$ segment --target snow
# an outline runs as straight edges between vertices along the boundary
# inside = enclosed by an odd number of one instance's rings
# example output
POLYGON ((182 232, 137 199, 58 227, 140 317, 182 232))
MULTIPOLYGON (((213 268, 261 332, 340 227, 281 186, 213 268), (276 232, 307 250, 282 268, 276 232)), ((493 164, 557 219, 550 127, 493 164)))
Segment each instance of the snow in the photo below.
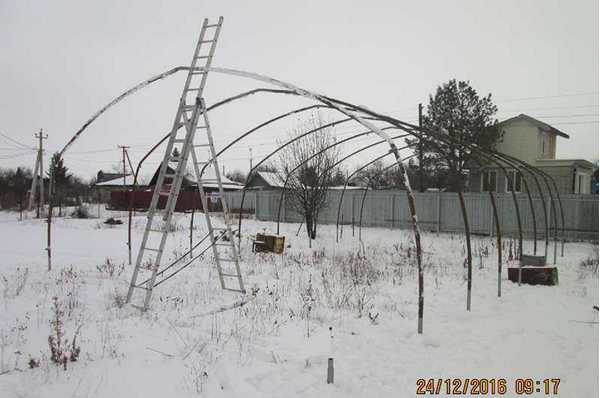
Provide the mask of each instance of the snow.
MULTIPOLYGON (((53 218, 53 270, 48 273, 45 248, 46 226, 43 220, 28 219, 18 222, 18 213, 0 212, 1 261, 0 266, 0 374, 0 397, 250 397, 401 397, 414 396, 417 378, 505 378, 512 397, 515 378, 561 378, 559 397, 598 397, 598 312, 591 307, 598 304, 598 276, 579 264, 594 254, 598 246, 576 241, 565 244, 565 256, 558 259, 560 286, 519 286, 508 281, 505 268, 502 275, 502 298, 497 297, 495 237, 474 237, 474 254, 488 248, 489 256, 474 255, 472 310, 467 312, 463 236, 422 232, 425 289, 424 334, 417 334, 417 276, 411 230, 363 229, 364 248, 346 225, 341 241, 335 246, 335 226, 319 226, 319 238, 310 249, 303 229, 297 238, 298 224, 282 224, 288 247, 283 255, 252 254, 249 234, 274 230, 274 223, 244 220, 242 244, 242 267, 247 288, 256 295, 242 307, 210 315, 199 316, 239 301, 242 296, 220 290, 210 255, 155 290, 151 310, 144 314, 128 306, 117 308, 114 292, 125 295, 133 267, 127 264, 127 227, 124 213, 101 211, 101 219, 53 218), (67 371, 48 361, 51 308, 54 295, 65 308, 64 331, 69 340, 80 324, 80 360, 69 363, 67 371), (327 358, 334 357, 335 383, 326 385, 327 358), (124 218, 125 225, 107 226, 102 221, 109 216, 124 218), (30 356, 41 362, 39 368, 27 368, 30 356), (116 266, 111 277, 106 259, 116 266), (16 292, 22 279, 27 279, 20 292, 16 292)), ((186 251, 189 244, 188 215, 176 214, 176 231, 169 236, 166 259, 186 251)), ((144 214, 134 217, 134 260, 143 230, 144 214)), ((201 217, 196 217, 195 240, 205 235, 201 217)), ((531 253, 532 242, 526 242, 524 253, 531 253)))

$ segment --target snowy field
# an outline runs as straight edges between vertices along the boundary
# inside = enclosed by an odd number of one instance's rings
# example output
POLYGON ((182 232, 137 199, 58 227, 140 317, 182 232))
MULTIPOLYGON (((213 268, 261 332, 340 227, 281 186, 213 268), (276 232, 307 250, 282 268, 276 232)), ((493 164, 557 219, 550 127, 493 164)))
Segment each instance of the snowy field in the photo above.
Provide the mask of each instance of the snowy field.
MULTIPOLYGON (((566 243, 564 257, 559 257, 559 287, 519 286, 508 281, 506 271, 502 275, 502 297, 498 299, 495 238, 475 237, 473 243, 476 254, 474 261, 472 311, 466 312, 466 295, 464 239, 460 235, 424 233, 425 291, 424 335, 417 335, 417 287, 412 238, 408 230, 363 229, 364 250, 346 225, 341 242, 335 245, 335 226, 320 227, 318 240, 309 249, 305 233, 296 238, 297 224, 282 225, 288 247, 283 255, 253 254, 247 233, 242 240, 242 266, 247 289, 256 296, 246 306, 214 314, 205 314, 241 299, 239 295, 221 291, 210 255, 155 290, 151 310, 145 314, 122 304, 133 268, 127 264, 127 225, 105 226, 102 219, 54 218, 54 270, 46 272, 45 222, 31 218, 19 223, 17 213, 0 212, 0 397, 326 397, 414 397, 418 378, 506 378, 508 387, 507 396, 514 396, 515 378, 560 378, 559 397, 598 397, 598 312, 591 307, 598 304, 598 274, 581 262, 597 256, 597 246, 587 243, 566 243), (79 360, 67 364, 67 370, 51 362, 48 338, 52 333, 51 320, 55 318, 54 296, 61 312, 62 331, 69 344, 78 329, 79 360), (326 384, 327 357, 335 358, 335 383, 326 384)), ((176 214, 177 231, 170 235, 165 255, 168 259, 187 250, 189 218, 176 214)), ((246 233, 273 231, 273 224, 249 220, 243 225, 246 233)), ((134 256, 138 248, 144 224, 144 215, 135 218, 134 256)), ((196 238, 204 237, 202 217, 197 216, 196 238)), ((532 243, 528 241, 524 253, 531 253, 532 243)), ((508 240, 503 254, 508 258, 508 240)))

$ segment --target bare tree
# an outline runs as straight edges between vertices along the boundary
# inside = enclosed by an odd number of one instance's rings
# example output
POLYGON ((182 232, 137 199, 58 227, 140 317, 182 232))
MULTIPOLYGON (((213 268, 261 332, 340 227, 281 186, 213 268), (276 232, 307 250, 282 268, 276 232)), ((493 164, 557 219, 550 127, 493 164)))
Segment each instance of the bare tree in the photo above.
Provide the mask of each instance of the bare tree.
POLYGON ((389 183, 385 172, 383 162, 379 160, 358 172, 356 177, 366 183, 367 187, 373 189, 380 189, 388 187, 389 183))
POLYGON ((279 152, 279 157, 275 164, 279 178, 283 181, 287 181, 286 190, 286 197, 290 207, 302 215, 305 223, 307 233, 310 239, 315 239, 317 230, 317 220, 322 209, 327 206, 327 192, 339 170, 333 166, 339 158, 339 149, 335 147, 325 150, 336 142, 331 128, 320 129, 325 123, 319 114, 315 113, 306 120, 298 124, 289 134, 290 141, 309 131, 318 130, 313 133, 298 139, 279 152))

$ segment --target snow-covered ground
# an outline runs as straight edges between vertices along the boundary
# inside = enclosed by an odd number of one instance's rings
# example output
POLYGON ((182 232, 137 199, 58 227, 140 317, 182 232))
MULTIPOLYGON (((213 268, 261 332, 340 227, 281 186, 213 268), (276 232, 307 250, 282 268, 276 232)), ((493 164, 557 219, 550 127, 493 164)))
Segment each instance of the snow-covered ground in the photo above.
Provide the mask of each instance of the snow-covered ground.
MULTIPOLYGON (((304 232, 297 237, 298 224, 282 225, 288 247, 283 255, 253 254, 247 233, 273 231, 273 224, 246 220, 242 242, 243 272, 248 290, 256 297, 243 307, 209 315, 205 314, 241 299, 237 294, 220 291, 210 255, 155 290, 151 310, 144 314, 128 306, 120 308, 133 268, 127 264, 126 225, 108 227, 99 219, 54 218, 53 269, 48 273, 45 250, 46 226, 42 220, 28 219, 19 223, 17 213, 1 212, 0 223, 0 397, 293 397, 414 397, 418 378, 505 378, 509 396, 514 396, 514 381, 518 378, 560 378, 560 397, 598 397, 598 312, 591 307, 598 304, 598 275, 580 263, 597 255, 597 246, 587 243, 566 243, 564 256, 558 260, 560 284, 556 287, 518 286, 508 281, 505 270, 502 275, 502 297, 498 299, 495 238, 474 237, 474 250, 489 253, 474 260, 472 311, 467 313, 463 239, 460 235, 424 233, 425 291, 424 334, 417 334, 417 284, 411 233, 405 230, 363 229, 364 250, 346 225, 341 242, 335 245, 335 227, 321 226, 318 240, 309 248, 304 232), (51 362, 48 342, 55 296, 62 311, 64 335, 70 341, 78 327, 79 360, 68 364, 67 371, 51 362), (326 385, 327 357, 335 358, 335 384, 326 385), (30 359, 39 362, 39 367, 29 368, 30 359)), ((188 216, 176 215, 177 230, 168 239, 167 259, 188 250, 188 216)), ((144 222, 144 215, 135 217, 134 249, 137 253, 144 222)), ((196 239, 204 235, 202 217, 197 217, 196 239)), ((531 252, 531 241, 523 252, 531 252)), ((508 257, 508 240, 504 252, 508 257)))

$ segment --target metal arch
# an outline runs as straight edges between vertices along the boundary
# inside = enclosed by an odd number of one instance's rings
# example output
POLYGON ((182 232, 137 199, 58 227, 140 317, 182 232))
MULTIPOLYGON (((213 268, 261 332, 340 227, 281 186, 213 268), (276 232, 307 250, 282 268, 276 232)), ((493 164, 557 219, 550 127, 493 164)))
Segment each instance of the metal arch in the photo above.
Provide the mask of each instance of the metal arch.
MULTIPOLYGON (((287 174, 284 183, 283 188, 280 195, 277 215, 277 235, 280 231, 280 221, 282 204, 289 178, 297 169, 325 151, 343 143, 359 137, 373 133, 370 131, 367 132, 359 133, 328 146, 325 148, 317 152, 302 162, 287 174)), ((331 166, 322 172, 318 177, 318 180, 338 165, 352 156, 374 146, 388 141, 382 140, 368 145, 348 155, 337 161, 331 166)), ((391 137, 393 139, 405 137, 409 134, 404 134, 391 137)), ((397 129, 394 127, 386 127, 381 130, 397 129)))
MULTIPOLYGON (((254 127, 243 134, 239 136, 228 144, 217 153, 215 157, 218 157, 237 143, 248 136, 260 129, 274 122, 293 115, 307 111, 313 109, 323 108, 327 108, 332 109, 327 106, 323 105, 313 105, 305 107, 296 109, 278 116, 260 124, 254 127)), ((205 164, 202 168, 200 173, 202 176, 209 164, 205 164)))
MULTIPOLYGON (((131 248, 131 236, 132 214, 132 209, 134 202, 134 198, 137 187, 138 177, 140 169, 144 161, 163 143, 170 137, 170 132, 162 138, 142 157, 137 166, 134 175, 134 179, 133 183, 134 189, 129 201, 128 218, 128 247, 131 248)), ((312 109, 321 108, 329 108, 328 106, 322 105, 314 105, 296 109, 271 119, 257 126, 243 134, 229 144, 216 154, 217 157, 227 150, 236 143, 252 133, 265 126, 276 121, 289 116, 312 109)), ((226 104, 246 97, 258 93, 262 92, 284 94, 295 94, 286 90, 279 90, 260 88, 247 91, 224 99, 208 107, 206 111, 210 111, 226 104)), ((121 95, 119 101, 113 101, 100 112, 80 129, 80 133, 111 105, 114 105, 126 96, 135 93, 139 88, 135 90, 128 90, 125 95, 121 95)), ((203 166, 200 174, 203 174, 208 164, 203 166)), ((70 141, 73 141, 79 136, 77 135, 70 141)))
MULTIPOLYGON (((467 310, 470 310, 472 274, 472 257, 470 243, 470 234, 468 220, 462 192, 461 190, 458 192, 465 228, 465 234, 467 238, 467 251, 468 273, 467 302, 467 310)), ((419 130, 420 134, 416 137, 421 137, 425 132, 443 142, 454 141, 449 139, 449 137, 440 137, 438 133, 433 132, 418 128, 419 127, 385 116, 379 115, 359 107, 355 107, 363 112, 376 117, 380 120, 388 122, 389 124, 398 126, 403 125, 419 130)), ((459 143, 464 148, 468 148, 477 152, 482 156, 499 166, 508 180, 508 172, 502 163, 492 157, 490 153, 478 148, 478 146, 459 143)), ((519 206, 513 186, 511 189, 511 195, 513 199, 518 224, 519 238, 519 259, 522 255, 522 243, 523 239, 521 219, 519 206)), ((519 268, 519 285, 521 280, 521 271, 519 268)), ((351 106, 347 103, 343 104, 347 106, 351 106)), ((439 147, 439 144, 434 144, 439 147)))
MULTIPOLYGON (((352 107, 356 110, 398 127, 404 127, 406 132, 413 131, 419 131, 419 134, 410 133, 417 138, 422 138, 422 134, 443 142, 447 143, 455 141, 446 136, 441 136, 439 132, 436 132, 413 125, 388 116, 378 114, 363 107, 358 107, 343 101, 341 101, 330 98, 329 99, 347 107, 352 107)), ((461 146, 475 151, 500 167, 506 179, 508 177, 508 173, 505 167, 498 161, 490 158, 490 154, 484 150, 473 144, 462 144, 461 146)), ((521 257, 522 251, 522 243, 523 237, 522 228, 519 205, 513 188, 511 191, 515 208, 515 211, 518 223, 517 223, 519 234, 519 258, 521 257)))
MULTIPOLYGON (((362 241, 362 228, 363 212, 364 204, 368 190, 367 186, 363 191, 363 195, 361 199, 361 204, 359 214, 359 241, 362 241)), ((384 172, 398 165, 396 164, 392 164, 383 168, 382 171, 384 172)), ((415 154, 409 156, 404 158, 404 161, 408 160, 416 156, 415 154)))
MULTIPOLYGON (((545 257, 547 257, 547 253, 549 241, 548 226, 548 216, 545 205, 545 198, 541 187, 534 171, 520 163, 513 160, 508 157, 503 156, 495 152, 491 152, 497 157, 500 157, 509 164, 512 164, 515 169, 522 168, 532 175, 543 204, 543 209, 545 228, 545 257), (521 164, 518 167, 517 164, 521 164)), ((529 191, 527 188, 527 192, 531 207, 533 208, 533 202, 529 191)), ((537 247, 535 236, 535 223, 534 226, 534 256, 536 253, 536 245, 537 247)), ((527 187, 526 180, 521 172, 521 177, 527 187)))
MULTIPOLYGON (((514 168, 516 172, 518 172, 524 185, 528 199, 532 216, 533 227, 534 237, 534 256, 537 252, 537 234, 536 221, 535 210, 529 187, 526 179, 518 166, 505 159, 501 158, 504 163, 514 168)), ((520 246, 520 251, 522 256, 522 237, 521 235, 519 244, 520 246)), ((498 156, 490 152, 493 157, 498 158, 498 156)), ((506 181, 508 181, 508 174, 505 174, 506 181)), ((511 191, 514 193, 514 183, 511 191)), ((540 192, 541 195, 541 189, 540 192)))
MULTIPOLYGON (((549 193, 554 220, 554 264, 556 264, 556 257, 557 235, 558 218, 556 210, 555 201, 552 194, 552 190, 548 181, 549 180, 551 181, 556 193, 561 213, 563 247, 564 249, 564 215, 560 198, 560 194, 557 187, 556 183, 553 177, 549 175, 542 170, 531 165, 521 160, 505 154, 503 156, 507 157, 521 164, 525 167, 530 169, 542 177, 549 193)), ((544 210, 547 204, 543 203, 544 210)))
POLYGON ((278 152, 289 145, 298 140, 325 128, 333 127, 333 126, 354 120, 351 118, 346 118, 333 122, 331 122, 317 128, 304 133, 297 136, 288 141, 271 152, 253 167, 249 172, 242 190, 242 197, 240 207, 238 222, 238 247, 241 242, 241 230, 243 207, 244 202, 248 184, 254 177, 254 173, 261 165, 278 152))
MULTIPOLYGON (((360 171, 372 164, 382 159, 390 154, 390 152, 388 152, 383 155, 379 156, 357 169, 353 172, 347 176, 342 192, 338 201, 338 207, 336 221, 336 243, 339 242, 339 222, 341 209, 341 205, 343 201, 343 199, 349 180, 360 171)), ((399 148, 401 150, 410 147, 410 145, 406 145, 406 146, 399 148)))

